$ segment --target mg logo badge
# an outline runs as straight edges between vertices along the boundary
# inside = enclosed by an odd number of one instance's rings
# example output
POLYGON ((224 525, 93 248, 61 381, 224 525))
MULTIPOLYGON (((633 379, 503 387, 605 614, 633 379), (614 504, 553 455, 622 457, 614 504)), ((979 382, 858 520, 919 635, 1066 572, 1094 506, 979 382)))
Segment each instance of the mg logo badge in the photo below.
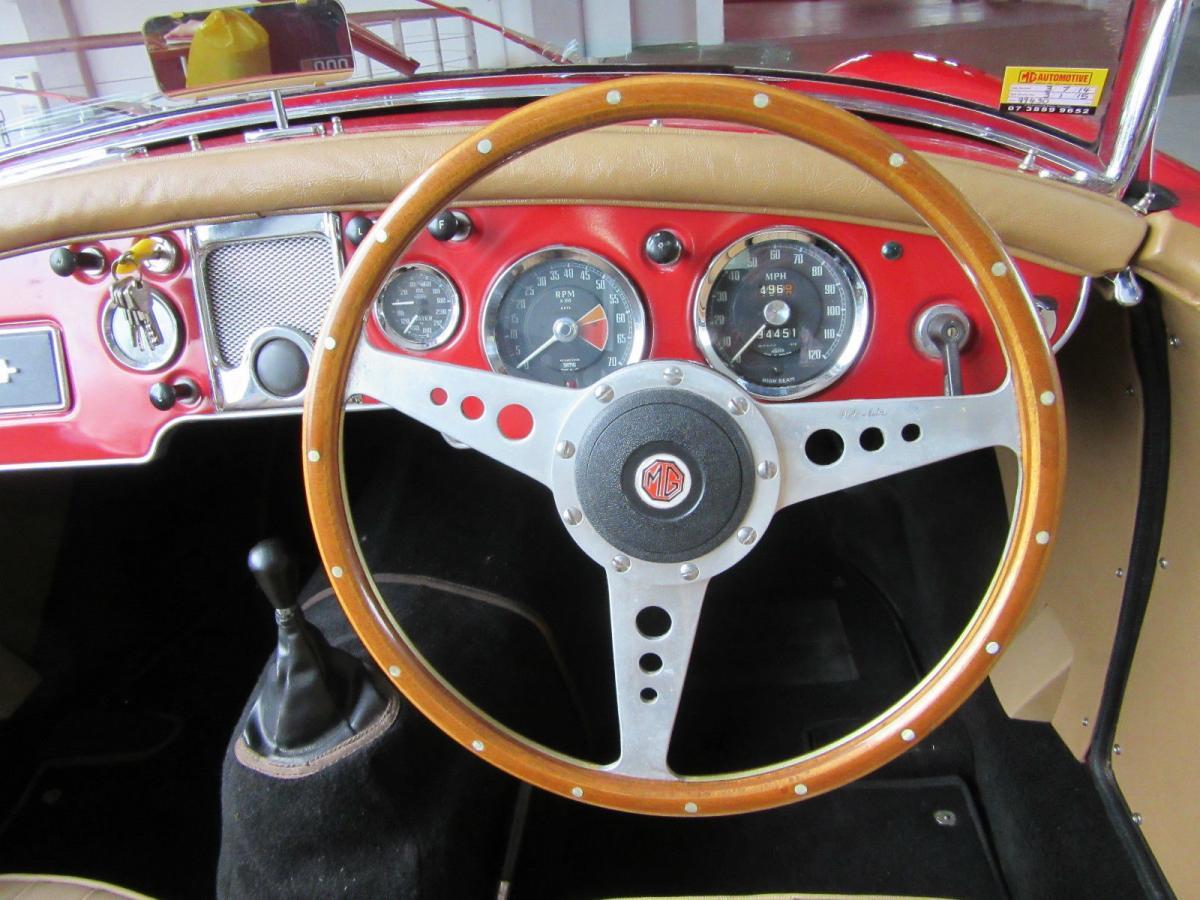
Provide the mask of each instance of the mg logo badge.
POLYGON ((654 508, 665 509, 675 507, 685 500, 690 490, 692 478, 689 468, 680 458, 671 454, 659 453, 648 457, 640 463, 635 474, 634 484, 641 501, 654 508))

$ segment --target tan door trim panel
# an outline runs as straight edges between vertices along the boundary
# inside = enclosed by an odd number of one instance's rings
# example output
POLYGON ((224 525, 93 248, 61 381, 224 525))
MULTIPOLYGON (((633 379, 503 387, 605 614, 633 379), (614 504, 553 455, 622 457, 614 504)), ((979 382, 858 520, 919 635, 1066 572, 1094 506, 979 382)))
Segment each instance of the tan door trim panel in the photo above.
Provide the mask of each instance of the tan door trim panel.
MULTIPOLYGON (((380 207, 472 128, 441 128, 294 140, 134 159, 0 187, 0 256, 70 241, 158 230, 195 223, 312 209, 356 209, 380 207)), ((844 219, 910 230, 925 230, 916 215, 881 186, 823 152, 770 134, 617 126, 566 139, 528 154, 469 189, 464 202, 564 202, 741 210, 844 219)), ((1097 275, 1126 266, 1147 233, 1144 220, 1119 202, 1067 185, 985 164, 931 155, 929 159, 962 192, 1018 256, 1079 274, 1097 275)))

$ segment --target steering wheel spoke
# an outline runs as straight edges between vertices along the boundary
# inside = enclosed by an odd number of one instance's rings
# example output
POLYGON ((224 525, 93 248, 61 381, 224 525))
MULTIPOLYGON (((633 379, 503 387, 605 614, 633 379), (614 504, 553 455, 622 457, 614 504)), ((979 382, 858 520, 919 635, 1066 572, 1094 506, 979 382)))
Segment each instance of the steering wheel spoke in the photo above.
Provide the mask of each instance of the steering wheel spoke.
POLYGON ((626 573, 609 572, 608 581, 614 669, 620 736, 620 757, 609 769, 623 775, 660 779, 675 779, 666 761, 707 585, 705 580, 668 586, 646 584, 626 573))
POLYGON ((1000 390, 987 394, 907 399, 866 400, 760 405, 783 451, 779 508, 976 450, 991 447, 1006 447, 1019 454, 1019 430, 1012 387, 1007 380, 1000 390))
POLYGON ((577 402, 579 392, 534 381, 382 351, 362 340, 356 354, 348 381, 347 394, 367 395, 548 486, 556 435, 570 407, 577 402))

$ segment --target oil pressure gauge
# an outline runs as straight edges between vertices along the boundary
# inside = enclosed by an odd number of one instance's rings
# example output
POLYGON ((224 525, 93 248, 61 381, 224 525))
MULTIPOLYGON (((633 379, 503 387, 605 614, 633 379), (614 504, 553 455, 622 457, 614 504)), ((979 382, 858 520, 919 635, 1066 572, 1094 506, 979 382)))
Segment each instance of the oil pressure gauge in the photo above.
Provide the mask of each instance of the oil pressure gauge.
POLYGON ((377 321, 389 340, 398 347, 406 350, 423 351, 433 349, 446 343, 454 333, 461 315, 461 301, 457 290, 447 275, 435 267, 424 264, 409 264, 398 267, 384 284, 375 301, 375 313, 377 321))

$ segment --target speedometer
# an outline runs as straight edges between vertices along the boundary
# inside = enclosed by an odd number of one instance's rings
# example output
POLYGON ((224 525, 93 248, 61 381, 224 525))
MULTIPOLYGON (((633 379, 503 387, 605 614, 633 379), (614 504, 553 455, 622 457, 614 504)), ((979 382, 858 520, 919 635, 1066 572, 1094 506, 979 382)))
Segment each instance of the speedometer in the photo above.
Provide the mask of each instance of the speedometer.
POLYGON ((640 300, 630 280, 607 260, 587 251, 565 247, 549 247, 526 256, 509 267, 490 288, 484 307, 482 332, 486 357, 495 371, 573 388, 591 385, 610 372, 641 359, 645 346, 645 314, 640 300))
POLYGON ((695 310, 698 345, 711 366, 735 378, 748 392, 765 398, 784 399, 809 395, 826 387, 843 375, 861 352, 867 332, 869 310, 866 285, 850 258, 836 245, 808 231, 780 227, 756 232, 733 243, 712 261, 698 289, 695 310))

